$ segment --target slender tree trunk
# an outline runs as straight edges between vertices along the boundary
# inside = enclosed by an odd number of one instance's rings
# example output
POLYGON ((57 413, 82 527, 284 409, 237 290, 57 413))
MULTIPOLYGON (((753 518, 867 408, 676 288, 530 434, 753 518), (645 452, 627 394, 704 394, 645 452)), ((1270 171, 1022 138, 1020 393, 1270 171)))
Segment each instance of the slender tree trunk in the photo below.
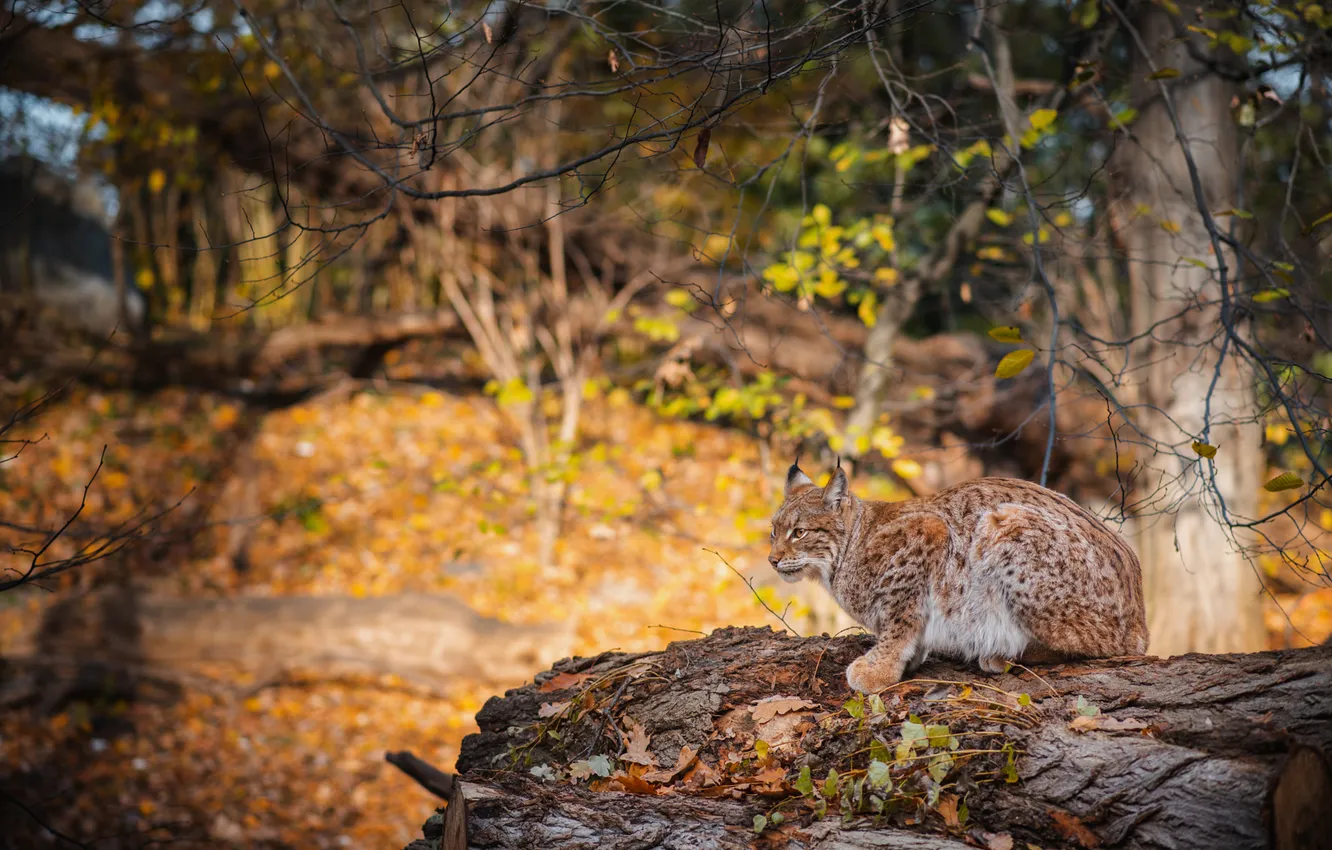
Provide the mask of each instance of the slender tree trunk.
POLYGON ((1155 446, 1135 497, 1142 531, 1138 543, 1145 571, 1152 651, 1165 656, 1190 651, 1224 652, 1262 649, 1261 588, 1255 569, 1242 552, 1246 537, 1227 528, 1224 521, 1254 517, 1263 468, 1254 389, 1226 327, 1241 331, 1228 304, 1236 292, 1234 256, 1224 251, 1218 258, 1197 202, 1184 147, 1194 160, 1206 207, 1215 212, 1232 206, 1239 171, 1237 129, 1229 110, 1232 87, 1189 54, 1207 55, 1207 40, 1186 34, 1183 23, 1194 19, 1195 9, 1187 6, 1176 19, 1158 5, 1141 3, 1134 16, 1132 91, 1141 115, 1132 126, 1132 138, 1122 138, 1111 164, 1116 178, 1115 216, 1130 261, 1134 331, 1149 332, 1134 352, 1131 373, 1139 376, 1136 419, 1155 446), (1180 72, 1166 83, 1183 133, 1177 132, 1156 80, 1147 79, 1165 67, 1180 72), (1201 460, 1190 446, 1196 439, 1218 447, 1214 461, 1201 460))

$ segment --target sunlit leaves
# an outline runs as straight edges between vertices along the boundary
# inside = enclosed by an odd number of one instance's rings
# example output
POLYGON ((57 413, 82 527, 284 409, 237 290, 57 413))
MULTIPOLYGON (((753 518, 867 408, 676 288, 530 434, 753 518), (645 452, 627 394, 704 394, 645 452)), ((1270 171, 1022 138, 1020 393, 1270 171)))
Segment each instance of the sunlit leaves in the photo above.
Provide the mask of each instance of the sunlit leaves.
POLYGON ((1266 303, 1287 298, 1290 296, 1290 290, 1283 288, 1272 288, 1258 291, 1253 294, 1252 299, 1256 303, 1266 303))
POLYGON ((995 371, 995 376, 1000 379, 1012 378, 1023 372, 1033 361, 1035 352, 1030 349, 1022 349, 1010 352, 1002 358, 995 371))
POLYGON ((1022 330, 1016 326, 1001 326, 992 328, 988 332, 989 336, 998 342, 1007 343, 1019 343, 1023 342, 1022 330))
POLYGON ((1329 212, 1322 215, 1311 223, 1301 231, 1306 235, 1322 225, 1332 221, 1332 212, 1329 212))
POLYGON ((1125 129, 1136 120, 1139 114, 1137 109, 1125 106, 1114 111, 1110 120, 1110 125, 1112 129, 1125 129))
POLYGON ((861 299, 857 310, 857 314, 862 322, 868 327, 873 327, 877 321, 877 317, 878 297, 874 292, 870 291, 864 294, 861 299))
POLYGON ((1301 477, 1295 473, 1291 472, 1284 472, 1268 481, 1262 488, 1270 492, 1280 492, 1295 489, 1302 487, 1305 483, 1301 477))
POLYGON ((967 148, 963 150, 956 152, 953 157, 955 163, 961 168, 965 169, 977 157, 983 157, 989 159, 992 155, 992 150, 988 141, 984 139, 980 139, 967 148))

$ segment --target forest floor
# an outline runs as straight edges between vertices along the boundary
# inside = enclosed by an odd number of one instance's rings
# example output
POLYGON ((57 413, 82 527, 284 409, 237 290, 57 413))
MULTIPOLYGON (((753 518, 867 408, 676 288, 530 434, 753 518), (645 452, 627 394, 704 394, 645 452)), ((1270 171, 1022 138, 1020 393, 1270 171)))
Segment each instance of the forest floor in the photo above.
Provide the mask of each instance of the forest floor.
MULTIPOLYGON (((0 519, 33 528, 55 527, 77 509, 105 446, 105 457, 74 530, 100 528, 180 503, 161 523, 204 530, 129 558, 136 577, 153 579, 159 590, 195 596, 441 591, 456 594, 481 613, 514 622, 570 621, 576 626, 578 653, 649 650, 726 625, 774 623, 762 602, 804 623, 803 604, 787 586, 762 582, 756 594, 738 573, 764 576, 768 519, 779 498, 784 457, 764 468, 758 443, 739 431, 660 418, 634 403, 623 390, 591 394, 557 565, 540 569, 526 506, 523 466, 502 412, 490 398, 456 396, 416 386, 390 384, 349 394, 337 393, 256 417, 224 397, 168 389, 151 396, 74 388, 40 418, 37 443, 0 468, 0 519)), ((24 777, 62 777, 35 813, 81 842, 111 835, 225 841, 251 846, 380 847, 406 845, 437 801, 382 760, 386 750, 407 749, 443 768, 451 767, 478 708, 492 693, 462 681, 448 697, 426 695, 391 681, 287 683, 235 698, 187 690, 181 699, 98 705, 77 702, 42 718, 25 709, 0 714, 0 790, 24 777)), ((1272 647, 1319 642, 1332 632, 1332 589, 1269 602, 1268 623, 1272 647)), ((0 597, 0 647, 34 622, 55 594, 34 590, 0 597)), ((861 496, 899 499, 907 494, 881 479, 856 482, 861 496)), ((90 582, 97 568, 68 576, 71 587, 90 582)), ((10 529, 6 543, 31 542, 35 535, 10 529)), ((72 538, 55 544, 53 556, 76 545, 72 538)))

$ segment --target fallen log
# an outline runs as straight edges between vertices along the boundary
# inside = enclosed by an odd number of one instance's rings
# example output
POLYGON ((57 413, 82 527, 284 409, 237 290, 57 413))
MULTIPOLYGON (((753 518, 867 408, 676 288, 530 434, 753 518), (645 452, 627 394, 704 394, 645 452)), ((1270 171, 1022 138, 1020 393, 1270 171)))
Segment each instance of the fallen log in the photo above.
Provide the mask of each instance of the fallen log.
POLYGON ((1332 779, 1325 754, 1332 748, 1332 649, 1324 647, 1250 654, 1097 660, 989 675, 949 662, 932 662, 878 698, 855 698, 844 682, 845 666, 870 645, 869 637, 795 638, 765 629, 731 628, 654 653, 566 659, 528 685, 491 699, 476 717, 481 731, 464 740, 449 810, 431 820, 416 848, 635 847, 945 848, 986 847, 1280 848, 1326 848, 1332 840, 1332 779))
POLYGON ((7 677, 0 691, 0 705, 35 698, 49 699, 52 684, 77 688, 80 679, 100 688, 108 673, 159 679, 207 688, 206 665, 242 671, 258 686, 292 676, 320 679, 392 675, 414 685, 445 694, 457 680, 498 688, 519 683, 572 648, 572 630, 565 624, 510 624, 477 614, 460 600, 448 596, 413 593, 370 597, 332 596, 250 597, 191 599, 139 594, 133 587, 117 587, 60 600, 45 611, 40 623, 3 650, 3 661, 29 672, 28 677, 7 677))

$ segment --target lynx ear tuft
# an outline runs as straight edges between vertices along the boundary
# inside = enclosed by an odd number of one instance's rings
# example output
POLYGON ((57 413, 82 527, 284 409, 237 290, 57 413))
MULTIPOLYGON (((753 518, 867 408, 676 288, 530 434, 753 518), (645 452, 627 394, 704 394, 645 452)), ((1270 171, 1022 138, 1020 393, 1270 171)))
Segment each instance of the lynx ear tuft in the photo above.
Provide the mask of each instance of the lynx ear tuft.
POLYGON ((815 483, 804 472, 799 469, 798 462, 792 464, 788 471, 785 488, 785 497, 791 496, 793 492, 813 485, 815 483))
POLYGON ((830 510, 837 510, 848 493, 848 481, 845 471, 839 464, 824 489, 823 500, 824 507, 830 510))

